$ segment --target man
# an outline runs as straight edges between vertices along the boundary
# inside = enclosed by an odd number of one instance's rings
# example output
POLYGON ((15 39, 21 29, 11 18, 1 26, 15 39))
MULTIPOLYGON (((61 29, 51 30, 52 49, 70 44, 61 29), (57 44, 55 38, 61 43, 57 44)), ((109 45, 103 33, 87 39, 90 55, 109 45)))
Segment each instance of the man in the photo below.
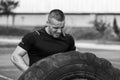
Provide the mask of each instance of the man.
POLYGON ((11 60, 15 65, 17 67, 24 72, 25 71, 34 63, 39 60, 50 55, 57 53, 71 51, 76 49, 74 41, 71 35, 64 33, 63 29, 65 24, 65 18, 64 14, 61 10, 57 9, 55 9, 51 11, 48 16, 48 21, 47 19, 46 25, 45 27, 41 29, 27 34, 23 37, 21 42, 19 43, 17 47, 14 51, 11 57, 11 60), (27 63, 26 65, 24 60, 23 57, 23 56, 27 53, 29 58, 30 63, 28 67, 27 63))

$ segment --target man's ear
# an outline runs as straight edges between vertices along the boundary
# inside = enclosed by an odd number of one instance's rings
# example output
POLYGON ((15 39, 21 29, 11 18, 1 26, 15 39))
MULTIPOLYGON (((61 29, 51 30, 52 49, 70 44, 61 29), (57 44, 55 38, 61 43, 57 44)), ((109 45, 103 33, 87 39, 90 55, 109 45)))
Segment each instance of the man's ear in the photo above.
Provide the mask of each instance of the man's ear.
POLYGON ((47 24, 50 22, 46 21, 47 24))
POLYGON ((46 21, 46 25, 50 24, 49 23, 49 21, 46 21))

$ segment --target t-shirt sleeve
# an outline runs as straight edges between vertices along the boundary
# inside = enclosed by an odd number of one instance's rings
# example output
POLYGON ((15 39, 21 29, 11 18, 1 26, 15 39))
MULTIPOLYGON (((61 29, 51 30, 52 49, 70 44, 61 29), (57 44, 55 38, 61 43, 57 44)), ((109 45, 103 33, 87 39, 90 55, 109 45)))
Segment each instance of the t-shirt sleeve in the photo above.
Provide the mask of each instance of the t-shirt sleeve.
POLYGON ((27 51, 30 49, 33 43, 33 37, 32 33, 29 33, 27 34, 23 37, 21 41, 18 45, 19 46, 26 50, 27 51))
POLYGON ((75 42, 72 36, 70 34, 69 37, 69 44, 70 42, 69 51, 77 50, 76 49, 75 42))

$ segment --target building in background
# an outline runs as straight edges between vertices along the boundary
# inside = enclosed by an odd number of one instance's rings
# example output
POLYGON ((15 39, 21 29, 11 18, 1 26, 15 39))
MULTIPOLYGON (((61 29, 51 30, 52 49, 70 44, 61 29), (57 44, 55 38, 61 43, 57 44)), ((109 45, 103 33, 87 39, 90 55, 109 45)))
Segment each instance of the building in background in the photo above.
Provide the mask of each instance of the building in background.
MULTIPOLYGON (((55 8, 60 9, 64 11, 66 16, 66 26, 73 27, 91 27, 93 26, 92 21, 93 23, 96 18, 96 16, 98 20, 102 20, 107 23, 109 23, 112 27, 113 23, 114 17, 116 17, 116 19, 119 23, 120 21, 120 13, 119 15, 120 9, 119 11, 120 4, 119 6, 120 1, 118 0, 85 0, 19 0, 20 2, 19 7, 14 10, 15 14, 14 15, 10 15, 8 19, 8 25, 11 26, 17 26, 21 25, 26 26, 35 26, 44 25, 46 23, 47 15, 50 10, 55 9, 55 8)), ((5 15, 1 15, 3 16, 0 16, 0 25, 6 25, 7 23, 5 15)), ((117 24, 120 25, 120 23, 117 24)))

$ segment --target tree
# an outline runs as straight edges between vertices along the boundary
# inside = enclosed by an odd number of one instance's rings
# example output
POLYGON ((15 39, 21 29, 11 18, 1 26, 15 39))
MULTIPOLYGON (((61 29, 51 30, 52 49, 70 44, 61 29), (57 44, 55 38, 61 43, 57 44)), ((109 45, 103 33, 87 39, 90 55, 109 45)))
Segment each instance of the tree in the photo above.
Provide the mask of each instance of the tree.
POLYGON ((109 24, 108 24, 101 19, 98 21, 98 17, 96 15, 96 17, 93 24, 94 24, 95 29, 102 35, 104 35, 104 31, 105 31, 109 24))
MULTIPOLYGON (((1 0, 0 3, 0 11, 1 13, 6 15, 7 17, 7 27, 8 25, 8 18, 10 14, 13 14, 13 19, 14 19, 14 14, 12 10, 16 8, 17 6, 18 8, 19 1, 9 0, 1 0)), ((13 21, 14 21, 14 20, 13 20, 13 21)))
POLYGON ((119 28, 118 27, 116 18, 114 18, 113 23, 113 29, 114 31, 118 36, 119 32, 119 28))

